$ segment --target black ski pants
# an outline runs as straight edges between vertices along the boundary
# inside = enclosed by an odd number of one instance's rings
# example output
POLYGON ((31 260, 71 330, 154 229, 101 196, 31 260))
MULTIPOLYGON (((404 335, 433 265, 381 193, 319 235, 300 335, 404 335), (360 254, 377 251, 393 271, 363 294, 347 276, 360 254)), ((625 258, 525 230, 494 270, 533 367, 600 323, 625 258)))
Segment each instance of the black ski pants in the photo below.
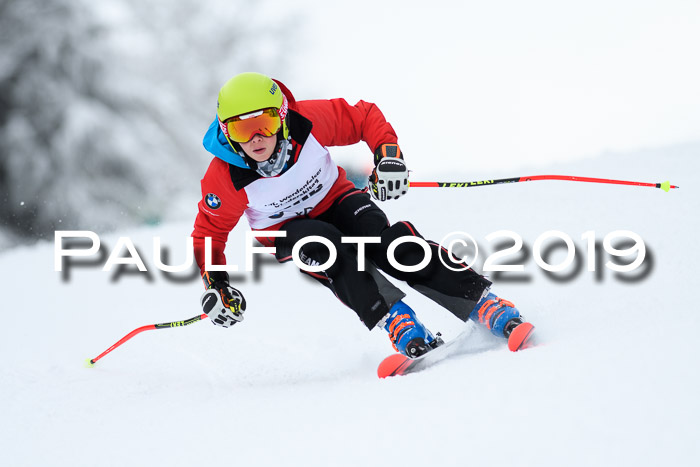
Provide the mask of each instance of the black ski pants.
MULTIPOLYGON (((275 238, 276 258, 281 262, 291 261, 292 249, 295 243, 308 236, 321 236, 331 241, 337 252, 337 258, 333 265, 320 272, 303 272, 311 276, 328 288, 345 304, 356 312, 362 322, 371 330, 388 313, 391 306, 406 295, 382 275, 377 269, 397 279, 401 280, 447 309, 465 322, 485 289, 492 283, 468 267, 454 271, 444 266, 437 255, 447 259, 447 252, 434 242, 428 241, 431 251, 431 260, 424 268, 415 272, 404 272, 392 266, 387 258, 387 249, 395 239, 406 236, 422 237, 411 223, 403 221, 391 225, 383 211, 371 200, 368 194, 359 190, 353 190, 341 196, 326 212, 316 218, 301 218, 292 220, 283 225, 280 230, 286 231, 286 237, 275 238), (340 242, 342 237, 368 237, 380 237, 381 243, 365 244, 365 271, 358 271, 357 244, 340 242)), ((330 256, 329 248, 320 243, 311 241, 300 248, 299 257, 305 264, 318 265, 326 263, 330 256)), ((425 257, 425 250, 418 244, 406 242, 396 248, 394 258, 402 265, 409 266, 419 264, 425 257)))

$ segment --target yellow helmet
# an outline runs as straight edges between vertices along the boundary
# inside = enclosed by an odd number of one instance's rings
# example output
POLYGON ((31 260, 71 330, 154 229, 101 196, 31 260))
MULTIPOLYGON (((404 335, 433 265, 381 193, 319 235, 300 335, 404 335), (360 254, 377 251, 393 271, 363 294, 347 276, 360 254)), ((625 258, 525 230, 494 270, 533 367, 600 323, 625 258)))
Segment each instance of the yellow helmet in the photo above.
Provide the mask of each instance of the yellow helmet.
POLYGON ((279 85, 266 75, 253 72, 247 72, 236 75, 224 84, 219 92, 217 107, 217 116, 222 130, 231 144, 225 122, 229 119, 260 110, 271 108, 275 109, 280 118, 283 138, 287 139, 289 133, 287 122, 288 102, 279 85))

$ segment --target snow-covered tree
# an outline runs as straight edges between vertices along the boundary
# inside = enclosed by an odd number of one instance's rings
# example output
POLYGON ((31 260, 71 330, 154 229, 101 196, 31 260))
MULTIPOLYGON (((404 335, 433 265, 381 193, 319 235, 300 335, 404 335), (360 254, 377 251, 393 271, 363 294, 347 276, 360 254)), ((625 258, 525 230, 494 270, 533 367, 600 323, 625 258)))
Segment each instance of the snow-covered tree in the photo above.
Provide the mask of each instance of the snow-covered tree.
POLYGON ((283 71, 292 18, 280 18, 268 2, 234 2, 222 0, 104 0, 96 3, 86 0, 0 0, 0 248, 21 239, 51 238, 54 230, 79 229, 102 231, 125 225, 158 221, 164 217, 177 217, 178 199, 185 196, 196 203, 199 178, 210 158, 201 147, 201 135, 214 117, 217 88, 237 72, 253 70, 273 74, 283 71))

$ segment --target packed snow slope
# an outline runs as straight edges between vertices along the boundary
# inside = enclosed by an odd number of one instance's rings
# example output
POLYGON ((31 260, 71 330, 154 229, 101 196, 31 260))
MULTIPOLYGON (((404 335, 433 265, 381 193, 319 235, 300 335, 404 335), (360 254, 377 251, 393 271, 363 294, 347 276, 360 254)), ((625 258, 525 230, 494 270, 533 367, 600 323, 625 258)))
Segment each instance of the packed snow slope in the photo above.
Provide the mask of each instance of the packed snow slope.
MULTIPOLYGON (((474 236, 482 250, 479 263, 496 248, 485 236, 503 229, 519 233, 527 249, 498 261, 525 264, 523 273, 493 274, 495 293, 514 302, 536 327, 543 345, 515 354, 500 346, 450 359, 422 373, 386 380, 376 378, 376 365, 392 351, 384 331, 368 332, 351 311, 337 302, 330 292, 298 273, 293 265, 261 261, 256 275, 238 274, 236 283, 249 301, 245 322, 226 330, 203 321, 184 328, 142 332, 89 369, 82 366, 134 328, 148 324, 185 319, 199 314, 199 280, 168 281, 154 266, 152 241, 157 235, 170 250, 169 265, 182 263, 192 223, 172 224, 101 236, 107 255, 120 236, 128 236, 138 248, 150 274, 102 272, 103 259, 62 273, 54 271, 54 243, 10 250, 1 256, 3 322, 0 339, 0 435, 3 466, 207 465, 248 466, 530 465, 534 466, 593 465, 698 465, 697 421, 700 416, 697 255, 699 144, 628 153, 610 154, 571 165, 532 169, 532 173, 446 174, 445 181, 549 173, 674 183, 682 187, 667 194, 658 189, 568 182, 535 182, 462 189, 412 189, 404 199, 383 204, 392 221, 411 219, 424 236, 437 240, 458 229, 474 236), (643 238, 648 254, 639 271, 618 274, 603 265, 611 258, 605 252, 596 272, 587 271, 585 232, 594 231, 598 243, 613 230, 629 230, 643 238), (534 240, 553 229, 572 237, 581 270, 567 269, 550 278, 533 260, 534 240)), ((454 337, 465 325, 433 303, 407 288, 409 302, 430 329, 454 337)), ((243 267, 244 224, 231 235, 227 252, 230 261, 243 267)), ((551 264, 564 261, 563 247, 548 257, 551 264)))

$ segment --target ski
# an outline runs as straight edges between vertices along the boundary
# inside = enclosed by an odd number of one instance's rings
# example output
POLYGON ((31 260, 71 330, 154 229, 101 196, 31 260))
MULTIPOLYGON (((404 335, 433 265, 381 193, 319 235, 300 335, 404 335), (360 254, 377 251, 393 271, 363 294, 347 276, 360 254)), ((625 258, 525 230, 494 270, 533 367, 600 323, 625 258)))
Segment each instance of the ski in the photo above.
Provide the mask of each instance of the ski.
MULTIPOLYGON (((396 376, 405 375, 418 372, 430 367, 452 356, 467 353, 475 353, 492 349, 503 344, 491 339, 479 339, 478 336, 473 336, 475 328, 471 326, 457 336, 425 354, 416 358, 411 358, 399 353, 392 354, 384 359, 378 366, 377 374, 380 379, 396 376)), ((518 351, 534 346, 534 325, 525 322, 515 328, 511 333, 508 339, 508 348, 512 351, 518 351)))
POLYGON ((508 338, 508 349, 514 352, 528 348, 534 345, 534 341, 533 337, 534 327, 531 323, 524 322, 513 329, 508 338))

